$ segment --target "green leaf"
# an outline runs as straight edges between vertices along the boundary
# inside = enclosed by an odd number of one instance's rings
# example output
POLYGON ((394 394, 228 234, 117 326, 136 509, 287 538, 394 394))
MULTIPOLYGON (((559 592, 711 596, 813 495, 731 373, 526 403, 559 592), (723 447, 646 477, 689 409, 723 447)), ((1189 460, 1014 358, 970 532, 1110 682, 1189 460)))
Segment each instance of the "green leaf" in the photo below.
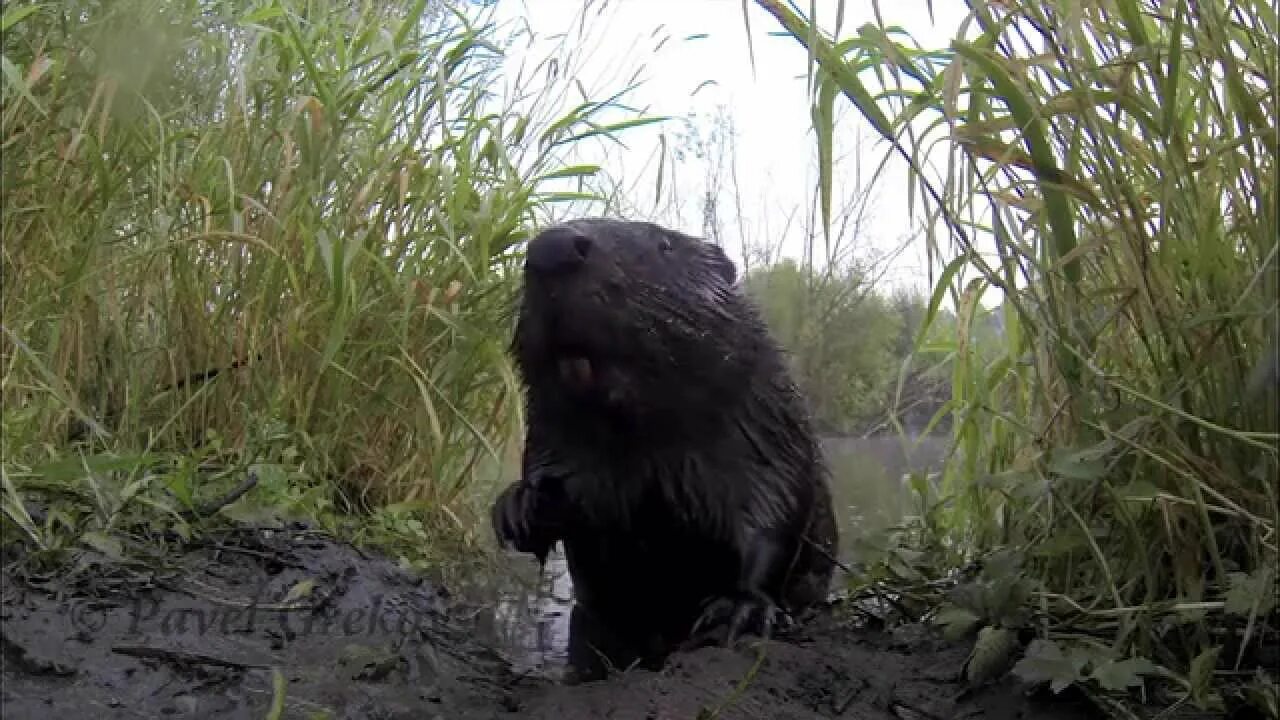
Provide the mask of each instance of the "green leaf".
POLYGON ((1168 63, 1168 73, 1165 79, 1166 84, 1160 97, 1164 110, 1164 116, 1162 122, 1164 137, 1169 138, 1174 133, 1175 119, 1179 108, 1178 99, 1178 82, 1180 78, 1181 53, 1183 45, 1182 40, 1185 6, 1180 4, 1175 7, 1174 25, 1169 34, 1168 63))
POLYGON ((1264 672, 1258 671, 1256 679, 1247 687, 1244 694, 1247 703, 1254 708, 1262 713, 1263 717, 1275 719, 1280 717, 1280 691, 1274 679, 1264 672))
POLYGON ((926 310, 925 318, 921 323, 915 339, 915 345, 919 347, 927 335, 932 326, 942 302, 946 295, 946 290, 951 284, 952 278, 966 266, 972 258, 969 253, 962 253, 947 264, 937 279, 926 310))
POLYGON ((599 165, 593 164, 581 164, 577 165, 567 166, 543 175, 538 179, 541 181, 558 178, 581 177, 593 175, 601 169, 599 165))
POLYGON ((1080 673, 1086 661, 1084 657, 1074 654, 1068 657, 1056 643, 1050 640, 1037 639, 1032 642, 1024 656, 1013 668, 1013 672, 1027 682, 1038 684, 1047 682, 1055 694, 1081 679, 1080 673))
POLYGON ((1032 550, 1033 554, 1038 557, 1048 558, 1059 557, 1066 554, 1088 548, 1090 542, 1077 526, 1069 526, 1058 530, 1035 546, 1032 550))
POLYGON ((1102 458, 1111 448, 1107 447, 1093 447, 1061 454, 1056 453, 1047 465, 1050 473, 1070 479, 1079 480, 1095 480, 1103 476, 1106 471, 1106 465, 1102 458))
POLYGON ((758 0, 758 4, 773 15, 794 39, 803 45, 826 71, 834 78, 844 94, 859 110, 878 133, 891 142, 894 135, 891 124, 864 85, 858 78, 855 69, 840 56, 831 43, 811 31, 811 25, 782 3, 774 0, 758 0))
POLYGON ((1253 611, 1256 603, 1258 616, 1266 616, 1275 607, 1276 591, 1272 567, 1258 567, 1252 574, 1238 572, 1228 573, 1229 588, 1225 598, 1225 611, 1230 614, 1241 616, 1249 616, 1253 611))
POLYGON ((7 31, 30 15, 44 8, 45 4, 40 3, 22 6, 12 6, 8 7, 0 18, 0 34, 7 31))
POLYGON ((886 563, 888 567, 898 578, 910 581, 918 581, 924 578, 915 565, 924 553, 900 547, 894 549, 889 556, 886 563))
MULTIPOLYGON (((1031 158, 1036 178, 1040 182, 1057 258, 1065 257, 1076 247, 1076 239, 1073 217, 1065 195, 1058 186, 1062 174, 1055 160, 1051 146, 1045 135, 1041 115, 1001 63, 1005 61, 993 52, 957 39, 955 50, 981 69, 992 82, 1023 134, 1023 139, 1031 158)), ((1063 269, 1072 286, 1079 283, 1080 267, 1079 263, 1070 263, 1063 269)))
POLYGON ((1136 46, 1141 47, 1147 45, 1149 41, 1141 11, 1134 0, 1118 0, 1117 5, 1123 22, 1130 37, 1136 46))
POLYGON ((8 473, 0 469, 0 482, 3 486, 4 493, 0 498, 0 509, 27 533, 30 538, 42 549, 46 547, 45 540, 25 506, 21 495, 16 488, 8 473))
POLYGON ((577 142, 587 138, 603 135, 611 137, 615 133, 624 130, 660 122, 664 122, 671 118, 664 116, 635 118, 593 128, 589 130, 560 139, 551 144, 555 146, 577 142))
POLYGON ((282 16, 285 12, 284 8, 278 5, 273 4, 266 5, 248 12, 240 18, 240 23, 247 25, 260 25, 264 22, 282 16))
POLYGON ((408 34, 411 30, 420 26, 421 19, 426 10, 427 0, 416 0, 409 10, 393 38, 393 42, 394 46, 399 47, 403 45, 408 34))
POLYGON ((946 593, 947 598, 958 607, 966 608, 982 618, 986 616, 985 595, 983 585, 977 581, 972 581, 955 586, 946 593))
POLYGON ((20 95, 28 101, 42 116, 48 116, 45 108, 36 100, 17 66, 6 56, 0 54, 0 70, 8 81, 20 95))
POLYGON ((1201 708, 1209 708, 1217 705, 1217 699, 1216 694, 1213 690, 1213 671, 1217 666, 1217 657, 1222 651, 1222 647, 1212 647, 1198 654, 1187 672, 1187 681, 1193 701, 1201 708))
POLYGON ((1217 665, 1217 657, 1222 651, 1222 647, 1212 647, 1200 653, 1192 660, 1192 664, 1187 672, 1187 679, 1193 690, 1205 691, 1210 687, 1213 671, 1217 665))
POLYGON ((115 562, 123 562, 125 558, 124 548, 119 539, 98 531, 88 531, 81 536, 80 541, 115 562))
POLYGON ((310 597, 313 592, 317 581, 313 578, 306 578, 293 585, 282 600, 282 604, 288 604, 306 597, 310 597))
POLYGON ((934 624, 943 626, 943 634, 948 640, 955 641, 969 634, 981 621, 981 617, 965 607, 952 606, 939 611, 933 620, 934 624))
POLYGON ((1023 607, 1030 595, 1030 587, 1022 576, 1013 574, 995 578, 986 584, 984 588, 984 603, 989 617, 995 621, 1012 622, 1015 618, 1015 614, 1023 607))
POLYGON ((970 683, 979 684, 998 679, 1009 666, 1009 662, 1018 646, 1017 635, 1013 629, 997 626, 986 626, 980 631, 966 665, 966 678, 970 683))
POLYGON ((833 131, 835 123, 834 108, 834 99, 838 89, 828 73, 820 71, 817 96, 811 110, 811 123, 816 135, 818 150, 818 157, 820 208, 824 238, 830 243, 831 216, 833 131))
POLYGON ((1109 660, 1096 667, 1089 677, 1098 682, 1100 686, 1109 691, 1123 691, 1130 687, 1142 686, 1143 681, 1141 676, 1156 673, 1156 667, 1152 662, 1141 656, 1119 661, 1109 660))
POLYGON ((104 474, 114 472, 132 472, 147 464, 154 462, 155 458, 147 454, 127 455, 121 456, 109 453, 102 453, 86 456, 69 456, 40 465, 33 469, 33 474, 48 481, 60 483, 72 483, 89 475, 104 474))
POLYGON ((1139 479, 1115 488, 1115 493, 1118 499, 1126 502, 1139 503, 1150 503, 1161 493, 1160 489, 1149 481, 1139 479))

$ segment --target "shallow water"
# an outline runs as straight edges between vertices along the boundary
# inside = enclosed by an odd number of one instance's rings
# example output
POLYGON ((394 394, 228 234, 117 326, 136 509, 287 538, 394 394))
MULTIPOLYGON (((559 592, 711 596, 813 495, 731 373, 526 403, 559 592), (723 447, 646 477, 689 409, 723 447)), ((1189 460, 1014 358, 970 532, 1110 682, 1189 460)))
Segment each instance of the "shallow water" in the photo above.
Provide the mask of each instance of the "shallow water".
MULTIPOLYGON (((902 519, 910 510, 911 500, 905 481, 906 473, 938 470, 946 450, 946 439, 927 437, 909 448, 898 436, 880 436, 865 438, 830 438, 823 441, 832 477, 832 489, 841 528, 841 560, 857 559, 854 549, 859 539, 870 537, 902 519)), ((558 678, 565 668, 573 591, 564 557, 557 546, 539 575, 537 562, 528 554, 509 553, 508 560, 511 575, 499 579, 491 590, 498 599, 487 622, 488 628, 506 649, 518 672, 558 678)))
POLYGON ((857 560, 855 548, 859 540, 873 537, 888 527, 900 522, 913 511, 915 502, 906 479, 910 472, 939 472, 948 446, 947 438, 927 437, 905 441, 897 435, 881 435, 867 438, 830 438, 823 442, 831 472, 833 496, 840 522, 842 560, 857 560))

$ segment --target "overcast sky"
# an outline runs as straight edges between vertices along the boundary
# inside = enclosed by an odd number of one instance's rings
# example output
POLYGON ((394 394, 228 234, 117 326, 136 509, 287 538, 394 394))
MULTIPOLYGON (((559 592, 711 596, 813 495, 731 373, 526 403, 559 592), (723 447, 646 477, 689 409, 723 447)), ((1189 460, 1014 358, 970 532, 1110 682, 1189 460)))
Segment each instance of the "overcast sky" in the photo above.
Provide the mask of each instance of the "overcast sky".
MULTIPOLYGON (((624 86, 639 69, 640 86, 625 98, 629 104, 655 115, 684 116, 692 112, 708 116, 720 105, 736 126, 738 175, 743 209, 740 220, 730 207, 722 213, 727 226, 726 246, 741 266, 740 235, 757 242, 777 242, 793 217, 782 252, 795 258, 803 252, 802 219, 815 187, 816 167, 806 88, 806 52, 794 39, 769 35, 781 29, 774 18, 752 2, 747 4, 756 63, 753 74, 740 0, 616 0, 590 3, 582 29, 584 3, 579 0, 499 0, 495 18, 509 30, 527 23, 533 39, 517 42, 507 58, 506 82, 513 84, 517 71, 556 51, 558 42, 577 49, 567 65, 593 98, 624 86)), ((628 147, 603 142, 584 149, 589 159, 602 163, 612 176, 632 182, 629 201, 643 209, 653 208, 660 129, 652 126, 628 131, 622 136, 628 147)), ((860 241, 887 252, 915 234, 908 216, 906 175, 895 157, 872 187, 873 215, 860 241)), ((840 164, 833 205, 854 194, 883 158, 887 147, 843 98, 836 105, 845 114, 837 132, 836 154, 850 153, 862 137, 861 166, 850 158, 840 164)), ((955 35, 967 11, 962 2, 935 1, 933 22, 924 0, 897 0, 882 4, 886 23, 902 25, 925 48, 944 48, 955 35)), ((887 280, 895 284, 926 287, 923 241, 916 241, 897 259, 887 280)), ((694 191, 703 188, 699 167, 687 162, 678 168, 681 189, 688 187, 691 198, 683 229, 700 234, 700 216, 694 191)), ((862 23, 874 21, 870 2, 847 0, 840 36, 849 37, 862 23)), ((818 0, 818 22, 828 29, 834 27, 837 0, 818 0)), ((535 85, 525 74, 520 86, 502 89, 512 96, 535 85)), ((679 122, 665 123, 668 136, 682 128, 679 122)))

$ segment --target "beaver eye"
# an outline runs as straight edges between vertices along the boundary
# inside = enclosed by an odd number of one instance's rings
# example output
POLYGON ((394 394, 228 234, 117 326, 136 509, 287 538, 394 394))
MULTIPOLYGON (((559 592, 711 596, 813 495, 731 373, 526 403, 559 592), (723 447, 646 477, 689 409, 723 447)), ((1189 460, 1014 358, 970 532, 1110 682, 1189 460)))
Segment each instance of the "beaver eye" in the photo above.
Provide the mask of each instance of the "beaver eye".
POLYGON ((660 239, 659 245, 659 249, 664 255, 672 252, 673 248, 672 241, 668 238, 664 237, 660 239))

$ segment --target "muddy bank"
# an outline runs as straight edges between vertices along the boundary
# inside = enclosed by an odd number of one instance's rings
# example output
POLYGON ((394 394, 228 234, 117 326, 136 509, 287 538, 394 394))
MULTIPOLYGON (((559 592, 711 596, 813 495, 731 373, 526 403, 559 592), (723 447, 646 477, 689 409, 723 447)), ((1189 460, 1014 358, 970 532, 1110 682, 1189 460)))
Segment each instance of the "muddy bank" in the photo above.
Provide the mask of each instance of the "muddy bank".
POLYGON ((506 662, 473 639, 466 623, 450 619, 450 598, 440 590, 404 572, 388 559, 367 556, 352 548, 297 529, 240 530, 178 550, 165 557, 143 558, 136 548, 119 548, 127 563, 102 552, 85 552, 72 567, 46 577, 29 575, 22 565, 6 563, 3 578, 3 702, 6 717, 111 718, 166 717, 265 717, 273 699, 273 668, 278 668, 286 684, 285 717, 429 717, 445 708, 483 708, 502 692, 506 662))
POLYGON ((401 569, 393 562, 296 527, 267 530, 242 529, 145 559, 141 549, 100 542, 102 552, 85 551, 73 565, 45 575, 33 573, 14 551, 6 551, 0 617, 3 621, 2 701, 5 718, 266 718, 283 689, 283 718, 618 718, 829 718, 922 720, 928 718, 1042 718, 1069 720, 1096 716, 1087 707, 1064 704, 1038 705, 1009 684, 967 694, 958 678, 968 648, 946 646, 916 628, 887 633, 858 630, 830 613, 759 652, 709 648, 675 658, 662 673, 634 671, 601 683, 566 685, 556 681, 556 665, 565 640, 558 601, 530 595, 522 600, 457 596, 401 569))

